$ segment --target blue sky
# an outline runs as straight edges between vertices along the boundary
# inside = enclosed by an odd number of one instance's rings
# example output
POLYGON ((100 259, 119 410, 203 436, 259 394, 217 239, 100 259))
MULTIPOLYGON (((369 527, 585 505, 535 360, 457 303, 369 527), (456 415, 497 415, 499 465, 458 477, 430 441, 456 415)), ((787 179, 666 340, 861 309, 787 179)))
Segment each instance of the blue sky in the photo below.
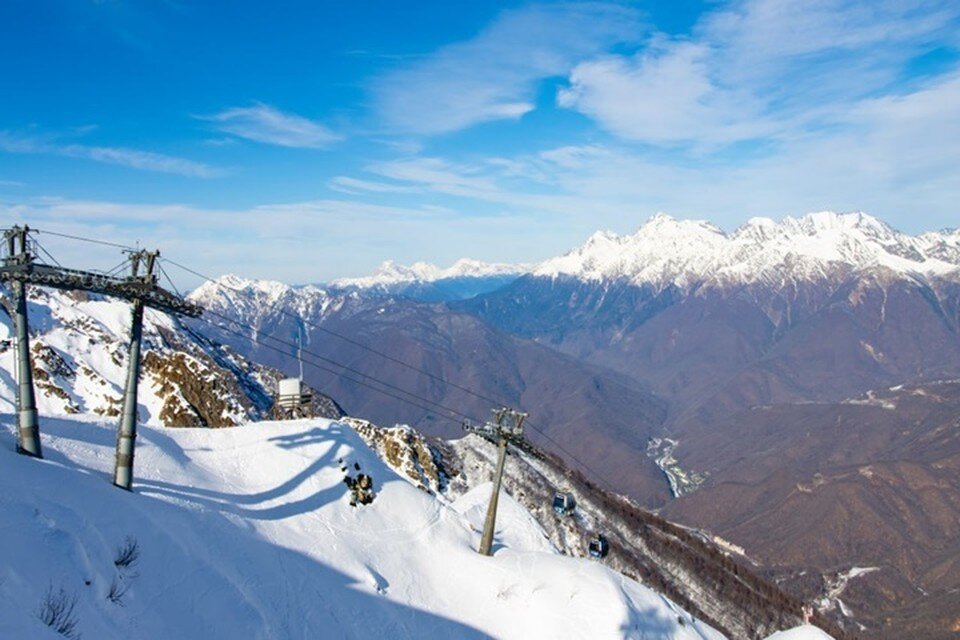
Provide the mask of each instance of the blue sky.
MULTIPOLYGON (((757 214, 777 218, 823 209, 868 211, 907 233, 956 226, 960 171, 960 4, 922 1, 771 0, 561 3, 496 2, 188 2, 184 0, 6 0, 0 7, 0 208, 5 222, 28 222, 38 227, 152 246, 203 271, 308 283, 369 272, 382 260, 450 262, 465 256, 493 261, 529 262, 562 253, 601 227, 629 233, 655 212, 710 220, 729 230, 757 214)), ((117 257, 51 242, 57 256, 80 267, 117 257)))

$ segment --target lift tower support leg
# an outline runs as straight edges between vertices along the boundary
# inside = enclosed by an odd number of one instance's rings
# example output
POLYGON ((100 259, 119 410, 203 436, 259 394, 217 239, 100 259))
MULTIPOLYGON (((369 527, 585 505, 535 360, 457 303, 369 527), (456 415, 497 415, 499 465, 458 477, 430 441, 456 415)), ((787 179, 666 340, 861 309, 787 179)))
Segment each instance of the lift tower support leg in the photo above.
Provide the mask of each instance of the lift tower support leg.
POLYGON ((494 535, 499 495, 504 467, 506 454, 506 439, 501 437, 498 444, 498 460, 496 468, 493 489, 486 515, 479 553, 487 556, 491 555, 492 544, 494 535))
POLYGON ((128 372, 125 389, 121 420, 118 431, 114 480, 114 485, 127 490, 131 490, 132 482, 137 420, 137 407, 143 313, 144 307, 141 300, 137 299, 133 301, 131 335, 128 356, 128 372))
POLYGON ((12 284, 15 301, 15 321, 18 391, 18 428, 17 449, 21 453, 39 458, 42 456, 30 354, 26 288, 26 283, 14 280, 12 284))

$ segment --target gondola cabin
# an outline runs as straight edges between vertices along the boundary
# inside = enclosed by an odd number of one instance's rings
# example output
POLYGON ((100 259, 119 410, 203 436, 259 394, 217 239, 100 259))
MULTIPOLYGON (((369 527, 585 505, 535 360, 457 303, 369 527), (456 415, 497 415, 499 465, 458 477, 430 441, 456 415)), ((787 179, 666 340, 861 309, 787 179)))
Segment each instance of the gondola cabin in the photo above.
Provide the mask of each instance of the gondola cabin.
POLYGON ((286 378, 278 381, 277 393, 274 399, 273 411, 275 419, 290 419, 310 417, 312 396, 309 389, 303 385, 302 378, 286 378))
POLYGON ((607 556, 609 551, 609 544, 605 536, 602 535, 598 535, 589 542, 588 551, 590 556, 596 558, 601 559, 607 556))
POLYGON ((576 501, 573 494, 569 492, 556 492, 553 502, 553 508, 556 513, 560 515, 568 515, 572 514, 576 506, 576 501))

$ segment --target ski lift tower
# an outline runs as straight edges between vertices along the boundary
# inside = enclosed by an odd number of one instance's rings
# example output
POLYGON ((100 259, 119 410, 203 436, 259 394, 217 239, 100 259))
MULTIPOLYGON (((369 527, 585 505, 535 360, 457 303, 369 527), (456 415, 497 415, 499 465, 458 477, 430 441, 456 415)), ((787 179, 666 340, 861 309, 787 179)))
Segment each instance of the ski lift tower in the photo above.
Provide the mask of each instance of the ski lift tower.
POLYGON ((521 446, 524 442, 523 435, 523 421, 528 417, 528 413, 522 413, 505 407, 493 410, 494 416, 494 422, 488 422, 482 425, 474 426, 466 422, 462 425, 465 431, 478 434, 486 439, 498 444, 498 459, 494 479, 494 485, 487 511, 479 550, 480 554, 490 556, 491 552, 500 490, 505 461, 507 443, 521 446))
POLYGON ((202 309, 160 286, 154 270, 159 256, 159 251, 127 250, 130 272, 125 278, 99 272, 78 270, 45 263, 38 259, 36 241, 30 238, 31 230, 28 226, 16 226, 5 230, 2 243, 3 259, 0 265, 0 281, 11 283, 15 300, 15 324, 18 383, 17 397, 18 413, 18 451, 33 456, 42 458, 30 355, 27 304, 27 285, 91 292, 129 301, 132 305, 131 335, 128 353, 128 368, 117 442, 114 485, 129 490, 132 482, 134 449, 137 423, 137 397, 144 307, 150 307, 175 315, 198 317, 202 309))

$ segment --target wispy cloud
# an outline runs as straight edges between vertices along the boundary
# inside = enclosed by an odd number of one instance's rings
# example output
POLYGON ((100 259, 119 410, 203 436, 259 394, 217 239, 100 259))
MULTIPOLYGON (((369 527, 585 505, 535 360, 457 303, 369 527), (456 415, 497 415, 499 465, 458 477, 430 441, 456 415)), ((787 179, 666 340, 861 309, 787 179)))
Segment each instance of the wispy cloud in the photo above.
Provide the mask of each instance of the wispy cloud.
POLYGON ((410 186, 355 178, 347 176, 337 176, 330 180, 329 185, 333 190, 345 193, 357 194, 370 193, 420 193, 424 190, 415 186, 410 186))
POLYGON ((325 148, 342 138, 322 124, 295 114, 283 112, 264 104, 257 104, 250 107, 240 107, 230 108, 210 116, 199 116, 199 119, 211 122, 219 131, 250 140, 273 145, 296 148, 325 148))
POLYGON ((519 118, 534 109, 538 82, 546 78, 565 75, 579 61, 603 51, 619 42, 636 38, 641 29, 636 12, 621 5, 601 3, 572 3, 522 8, 502 13, 497 20, 471 40, 449 45, 378 78, 372 88, 375 107, 380 120, 393 130, 421 134, 434 134, 455 131, 483 122, 519 118))
MULTIPOLYGON (((48 197, 25 200, 11 204, 0 202, 0 218, 33 227, 132 245, 140 240, 162 251, 161 255, 213 276, 230 272, 249 277, 276 279, 287 282, 322 282, 338 277, 364 275, 387 257, 410 263, 424 257, 425 246, 432 247, 431 258, 448 264, 465 255, 477 256, 477 247, 503 244, 503 238, 530 238, 538 224, 533 220, 506 216, 493 220, 430 204, 406 206, 377 204, 348 199, 323 199, 231 209, 172 204, 150 204, 48 197), (418 238, 418 242, 399 242, 398 238, 418 238)), ((89 245, 45 235, 42 243, 63 265, 87 268, 110 268, 118 262, 119 252, 108 248, 92 250, 89 245)), ((196 286, 200 281, 171 266, 166 269, 180 287, 196 286)))
POLYGON ((625 144, 571 145, 501 157, 462 161, 438 157, 409 157, 369 165, 367 170, 376 180, 339 177, 355 193, 377 194, 418 192, 455 203, 462 210, 489 209, 540 221, 544 228, 566 229, 571 246, 579 235, 604 227, 626 231, 656 211, 709 219, 732 228, 754 215, 776 216, 824 209, 869 211, 910 232, 956 225, 955 199, 960 189, 960 70, 955 71, 909 93, 856 100, 829 131, 799 131, 780 145, 775 153, 687 161, 688 155, 625 144))
POLYGON ((191 177, 211 178, 223 175, 225 171, 206 164, 178 157, 130 148, 95 146, 60 142, 53 136, 31 136, 0 130, 0 150, 11 153, 56 155, 65 157, 80 158, 142 170, 173 174, 191 177))
POLYGON ((834 124, 864 99, 892 90, 910 60, 937 45, 958 28, 959 6, 915 0, 885 0, 868 3, 851 0, 738 0, 705 15, 689 37, 675 39, 660 33, 635 54, 605 55, 578 65, 569 76, 569 86, 558 93, 558 104, 585 114, 610 131, 626 139, 659 144, 687 143, 718 144, 755 139, 781 139, 834 124))

